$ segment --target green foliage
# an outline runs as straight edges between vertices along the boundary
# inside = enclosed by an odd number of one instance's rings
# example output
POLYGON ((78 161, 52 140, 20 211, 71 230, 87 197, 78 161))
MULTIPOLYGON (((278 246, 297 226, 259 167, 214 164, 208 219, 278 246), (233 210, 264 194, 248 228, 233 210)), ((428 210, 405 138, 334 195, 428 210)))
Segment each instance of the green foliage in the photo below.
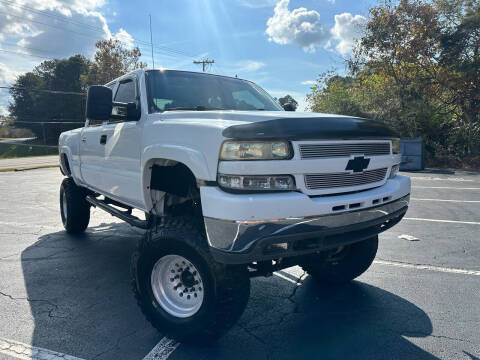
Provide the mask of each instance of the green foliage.
POLYGON ((119 40, 101 40, 96 43, 97 50, 93 62, 80 55, 76 55, 66 59, 55 59, 42 62, 31 71, 19 76, 10 91, 13 101, 9 107, 11 119, 10 125, 31 130, 37 138, 46 144, 56 144, 61 132, 83 126, 85 109, 85 95, 71 94, 75 93, 84 94, 90 84, 103 84, 134 69, 144 67, 145 64, 139 61, 141 54, 139 48, 125 49, 119 40), (56 93, 49 92, 43 90, 59 91, 56 93), (69 124, 65 122, 79 122, 75 124, 69 124))
POLYGON ((353 85, 354 79, 350 77, 342 77, 335 74, 333 70, 326 73, 320 74, 316 84, 312 88, 312 93, 307 95, 307 102, 310 103, 310 111, 357 116, 363 116, 365 115, 354 98, 355 95, 353 85))
POLYGON ((307 99, 311 110, 372 118, 388 123, 403 137, 421 136, 425 141, 428 158, 432 160, 447 156, 462 160, 480 155, 480 6, 477 2, 465 0, 435 0, 431 2, 412 0, 402 0, 395 3, 388 2, 370 9, 370 17, 366 24, 363 36, 359 41, 348 63, 350 76, 339 76, 333 71, 320 75, 307 99))
POLYGON ((97 50, 94 56, 94 61, 90 67, 87 75, 83 81, 89 84, 105 84, 118 77, 133 70, 146 67, 146 64, 140 61, 141 53, 138 47, 132 49, 128 49, 123 46, 121 41, 113 39, 97 41, 96 44, 97 50))
POLYGON ((298 102, 290 95, 288 94, 278 99, 279 103, 283 106, 285 104, 290 103, 294 106, 295 110, 298 106, 298 102))
POLYGON ((13 101, 9 107, 10 114, 14 119, 11 125, 29 129, 40 139, 44 139, 47 143, 54 144, 62 131, 75 127, 75 125, 61 124, 62 120, 67 121, 83 121, 85 96, 57 93, 50 93, 42 90, 60 90, 64 92, 71 92, 84 93, 86 88, 80 77, 88 72, 90 61, 78 54, 67 59, 44 61, 30 72, 20 75, 10 91, 13 101), (60 124, 46 124, 42 125, 41 122, 57 122, 60 124))
POLYGON ((58 148, 52 147, 33 146, 17 144, 9 144, 0 142, 0 159, 10 158, 25 157, 35 156, 54 155, 58 155, 58 148))

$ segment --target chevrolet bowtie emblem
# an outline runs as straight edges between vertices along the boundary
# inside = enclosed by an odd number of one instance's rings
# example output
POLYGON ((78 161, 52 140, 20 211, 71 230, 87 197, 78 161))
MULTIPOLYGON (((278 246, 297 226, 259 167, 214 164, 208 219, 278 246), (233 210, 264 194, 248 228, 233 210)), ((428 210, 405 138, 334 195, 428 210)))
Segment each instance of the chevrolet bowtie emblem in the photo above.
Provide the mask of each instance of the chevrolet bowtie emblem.
POLYGON ((354 172, 354 173, 361 172, 367 168, 369 164, 370 160, 369 158, 366 158, 362 156, 357 156, 359 157, 354 157, 353 159, 349 160, 345 169, 346 170, 350 170, 354 172))

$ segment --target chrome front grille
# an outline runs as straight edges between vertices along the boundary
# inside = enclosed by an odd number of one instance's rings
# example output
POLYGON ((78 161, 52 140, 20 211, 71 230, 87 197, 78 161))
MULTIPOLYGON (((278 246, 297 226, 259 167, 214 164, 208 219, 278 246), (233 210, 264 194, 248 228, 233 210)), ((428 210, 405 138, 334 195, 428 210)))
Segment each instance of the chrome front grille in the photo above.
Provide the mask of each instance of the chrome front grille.
POLYGON ((334 173, 310 174, 305 175, 305 183, 308 189, 313 190, 335 188, 357 186, 379 182, 385 179, 387 171, 387 168, 379 168, 381 169, 370 170, 359 173, 346 173, 348 172, 334 173))
POLYGON ((341 143, 319 144, 299 144, 300 154, 302 159, 309 159, 333 157, 348 157, 357 154, 361 154, 370 156, 375 155, 390 155, 390 142, 380 142, 378 143, 341 143))

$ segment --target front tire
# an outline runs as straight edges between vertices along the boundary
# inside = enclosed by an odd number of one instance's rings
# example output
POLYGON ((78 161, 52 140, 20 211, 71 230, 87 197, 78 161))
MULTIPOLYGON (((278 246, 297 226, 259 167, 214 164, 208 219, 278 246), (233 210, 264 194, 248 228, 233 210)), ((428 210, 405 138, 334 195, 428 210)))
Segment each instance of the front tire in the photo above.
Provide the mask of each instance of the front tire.
POLYGON ((62 182, 60 190, 60 211, 63 225, 68 234, 76 234, 83 233, 88 226, 90 218, 90 206, 86 199, 86 190, 76 185, 72 178, 65 178, 62 182))
POLYGON ((301 265, 303 269, 318 282, 322 284, 339 285, 349 282, 364 273, 370 266, 375 258, 378 247, 378 236, 374 236, 368 239, 348 245, 340 249, 327 257, 319 258, 312 257, 305 263, 301 265))
POLYGON ((197 344, 203 344, 215 341, 234 325, 243 312, 247 304, 250 292, 250 282, 246 266, 229 266, 215 262, 209 252, 203 229, 200 228, 194 218, 174 217, 163 219, 150 230, 140 242, 137 250, 132 258, 133 289, 139 305, 142 311, 151 324, 161 332, 178 341, 197 344))

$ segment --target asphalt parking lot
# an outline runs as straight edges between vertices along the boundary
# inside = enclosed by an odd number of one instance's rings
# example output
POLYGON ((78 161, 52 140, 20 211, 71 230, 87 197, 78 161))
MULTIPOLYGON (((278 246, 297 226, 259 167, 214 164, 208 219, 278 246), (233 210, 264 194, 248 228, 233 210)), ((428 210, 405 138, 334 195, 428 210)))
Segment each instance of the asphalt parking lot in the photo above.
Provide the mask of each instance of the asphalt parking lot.
POLYGON ((254 279, 248 307, 238 324, 213 347, 194 348, 176 344, 163 337, 146 322, 136 304, 130 289, 130 256, 142 231, 133 228, 98 210, 93 210, 90 226, 85 236, 74 238, 63 232, 58 207, 58 191, 62 177, 57 168, 0 173, 0 359, 30 358, 31 354, 53 359, 208 359, 480 359, 480 173, 458 172, 435 172, 411 173, 413 189, 410 209, 402 222, 382 235, 376 261, 369 270, 350 285, 336 289, 320 288, 297 267, 284 270, 269 278, 254 279))

